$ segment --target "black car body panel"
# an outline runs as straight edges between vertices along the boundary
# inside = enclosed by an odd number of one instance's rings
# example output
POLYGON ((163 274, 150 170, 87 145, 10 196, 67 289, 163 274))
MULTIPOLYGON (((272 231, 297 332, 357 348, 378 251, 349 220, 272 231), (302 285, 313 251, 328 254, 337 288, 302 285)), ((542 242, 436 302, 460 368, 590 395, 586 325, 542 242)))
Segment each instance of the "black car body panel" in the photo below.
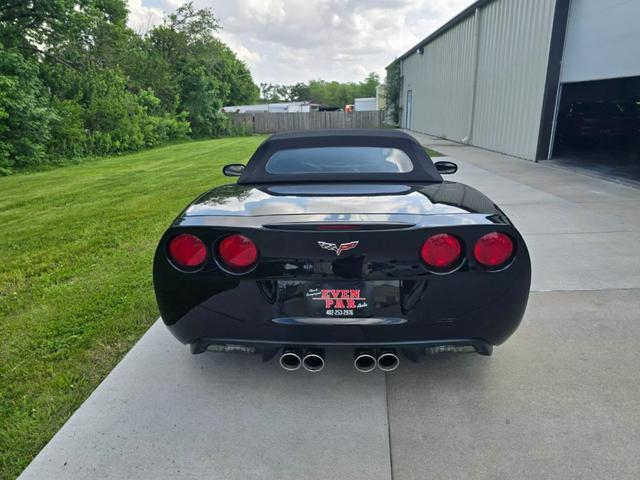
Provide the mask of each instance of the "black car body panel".
POLYGON ((524 240, 503 212, 479 191, 460 183, 439 181, 427 182, 350 181, 237 184, 220 186, 200 196, 182 212, 160 240, 154 262, 154 286, 163 321, 179 340, 197 347, 193 350, 200 351, 210 344, 287 345, 319 346, 346 345, 355 347, 448 344, 471 342, 489 345, 500 345, 517 329, 526 308, 531 276, 529 255, 524 240), (445 274, 431 269, 420 260, 420 248, 427 237, 442 232, 453 233, 462 243, 462 258, 452 271, 445 274), (217 243, 229 234, 241 234, 253 240, 260 253, 254 269, 240 274, 228 271, 216 258, 217 243), (357 292, 366 300, 366 310, 357 316, 328 318, 314 311, 313 295, 320 291, 357 292), (472 249, 479 238, 489 232, 505 232, 514 242, 514 256, 497 270, 486 269, 475 260, 472 249), (207 259, 202 267, 190 272, 175 266, 168 257, 168 242, 179 233, 190 233, 201 239, 207 247, 207 259), (344 251, 329 250, 325 245, 352 245, 356 246, 344 251))

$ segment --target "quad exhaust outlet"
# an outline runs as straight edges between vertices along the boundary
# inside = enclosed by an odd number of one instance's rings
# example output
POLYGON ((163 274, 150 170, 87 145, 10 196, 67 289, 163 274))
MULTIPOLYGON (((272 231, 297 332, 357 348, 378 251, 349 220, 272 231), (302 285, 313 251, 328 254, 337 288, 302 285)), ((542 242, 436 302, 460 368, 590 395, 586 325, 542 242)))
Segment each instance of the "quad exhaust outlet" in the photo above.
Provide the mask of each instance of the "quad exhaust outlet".
POLYGON ((394 351, 384 351, 378 355, 377 360, 377 365, 379 369, 386 372, 390 372, 396 370, 400 364, 399 358, 394 351))
MULTIPOLYGON (((324 369, 325 365, 325 354, 324 349, 307 349, 303 350, 288 348, 282 351, 279 361, 280 365, 284 370, 291 371, 296 371, 302 367, 304 370, 315 373, 324 369)), ((354 354, 354 367, 357 371, 365 373, 371 372, 377 368, 385 372, 391 372, 398 368, 400 361, 394 350, 375 351, 355 349, 354 354)))
POLYGON ((354 368, 360 372, 367 373, 373 371, 376 367, 376 359, 372 352, 364 350, 356 350, 354 353, 354 368))
POLYGON ((310 372, 317 372, 322 371, 325 365, 324 356, 324 350, 320 349, 312 349, 301 351, 297 349, 284 349, 279 360, 280 366, 287 371, 296 371, 301 367, 310 372))
POLYGON ((305 352, 302 361, 303 368, 310 372, 318 372, 322 370, 325 366, 324 355, 324 350, 309 350, 305 352))
POLYGON ((288 371, 294 371, 299 369, 302 363, 300 352, 298 350, 290 349, 285 349, 282 353, 279 360, 280 366, 284 369, 288 371))
POLYGON ((366 373, 375 370, 376 367, 385 372, 390 372, 398 368, 400 362, 398 357, 395 352, 391 350, 387 350, 375 353, 367 350, 355 350, 354 355, 354 366, 358 371, 366 373))

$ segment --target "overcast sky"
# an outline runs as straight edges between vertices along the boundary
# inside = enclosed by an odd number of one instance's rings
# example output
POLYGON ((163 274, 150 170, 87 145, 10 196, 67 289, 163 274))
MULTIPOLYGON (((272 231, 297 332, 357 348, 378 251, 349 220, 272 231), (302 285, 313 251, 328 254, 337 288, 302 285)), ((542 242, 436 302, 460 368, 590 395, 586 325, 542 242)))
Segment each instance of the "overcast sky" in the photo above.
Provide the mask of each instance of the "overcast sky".
MULTIPOLYGON (((266 82, 288 84, 321 78, 326 80, 359 81, 372 71, 384 76, 384 68, 396 57, 403 53, 474 1, 472 0, 195 0, 196 7, 211 7, 223 26, 220 36, 249 66, 256 83, 266 82)), ((136 31, 143 32, 162 20, 163 11, 173 11, 184 0, 129 0, 130 24, 136 31)))

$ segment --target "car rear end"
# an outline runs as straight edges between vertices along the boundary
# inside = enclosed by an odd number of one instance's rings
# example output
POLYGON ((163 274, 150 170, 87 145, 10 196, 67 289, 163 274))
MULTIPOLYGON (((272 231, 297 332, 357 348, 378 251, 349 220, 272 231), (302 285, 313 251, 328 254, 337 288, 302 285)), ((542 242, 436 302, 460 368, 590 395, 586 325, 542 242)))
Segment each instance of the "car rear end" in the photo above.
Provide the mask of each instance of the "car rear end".
POLYGON ((164 234, 155 256, 154 275, 156 294, 164 322, 180 341, 190 344, 195 354, 204 350, 260 352, 267 356, 292 351, 311 351, 331 346, 377 351, 400 349, 410 354, 471 350, 490 355, 492 346, 504 342, 518 326, 526 307, 530 280, 529 255, 520 235, 503 214, 466 213, 439 215, 384 214, 227 216, 182 217, 164 234))

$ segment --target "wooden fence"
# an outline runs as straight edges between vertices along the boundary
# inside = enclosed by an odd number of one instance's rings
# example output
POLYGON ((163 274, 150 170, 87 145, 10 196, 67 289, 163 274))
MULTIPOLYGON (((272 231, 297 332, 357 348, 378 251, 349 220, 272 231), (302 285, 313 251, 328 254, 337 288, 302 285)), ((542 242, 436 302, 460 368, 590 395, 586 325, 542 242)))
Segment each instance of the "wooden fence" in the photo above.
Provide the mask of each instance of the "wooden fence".
POLYGON ((272 133, 316 129, 379 128, 383 127, 384 111, 362 111, 360 112, 322 112, 288 113, 257 112, 253 113, 234 113, 228 114, 235 128, 251 133, 272 133))

